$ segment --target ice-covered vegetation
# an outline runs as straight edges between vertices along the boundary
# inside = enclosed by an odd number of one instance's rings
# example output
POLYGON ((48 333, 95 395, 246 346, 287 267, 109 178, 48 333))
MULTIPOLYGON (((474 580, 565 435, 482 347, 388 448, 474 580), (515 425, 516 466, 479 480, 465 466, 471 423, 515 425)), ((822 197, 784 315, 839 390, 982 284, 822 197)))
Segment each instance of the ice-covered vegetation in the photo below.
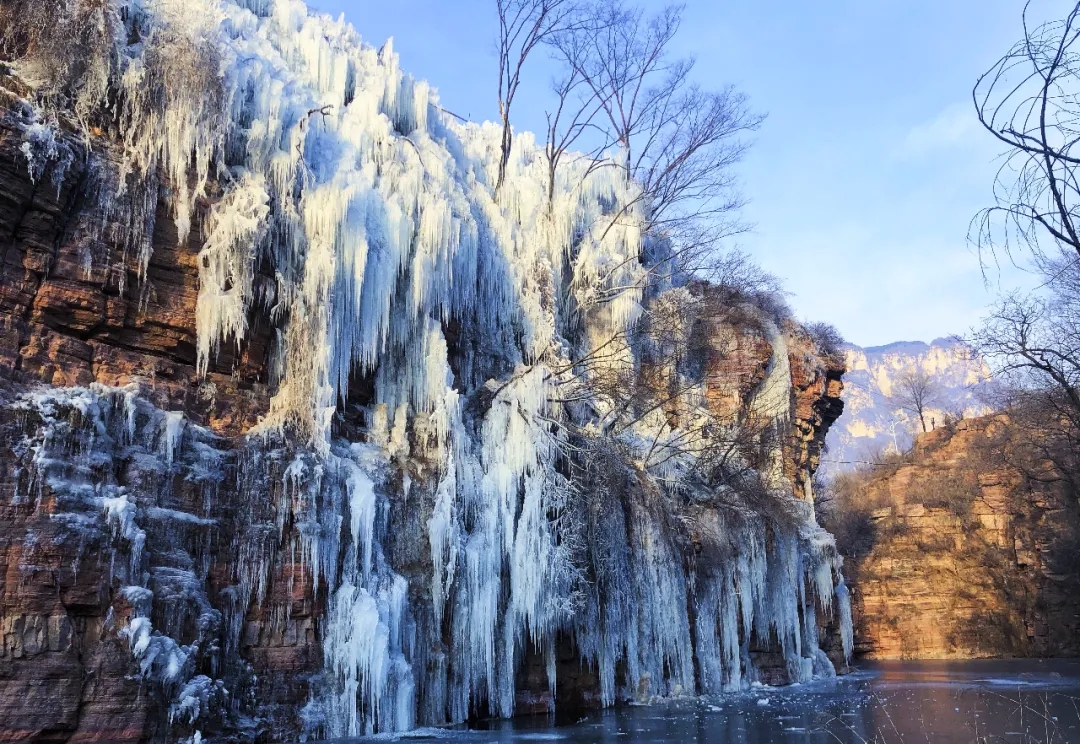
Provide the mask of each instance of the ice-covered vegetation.
MULTIPOLYGON (((272 323, 277 333, 271 409, 208 500, 231 498, 241 511, 237 574, 219 611, 200 593, 206 567, 146 574, 146 524, 170 519, 184 530, 209 529, 213 512, 177 515, 129 500, 85 459, 114 457, 103 436, 196 479, 218 480, 212 436, 172 414, 154 411, 151 436, 144 404, 107 389, 27 399, 46 423, 39 431, 38 471, 98 507, 129 563, 115 567, 132 611, 122 632, 144 673, 167 688, 174 718, 193 725, 238 678, 241 627, 247 607, 264 603, 283 552, 298 555, 327 611, 320 627, 324 669, 302 714, 310 734, 343 736, 465 719, 480 711, 512 715, 519 667, 529 652, 544 657, 554 690, 557 639, 570 639, 582 661, 598 670, 601 702, 738 689, 755 681, 752 648, 779 648, 793 681, 833 672, 818 643, 819 621, 838 607, 850 651, 850 613, 832 538, 816 524, 812 504, 795 497, 782 446, 793 410, 786 331, 762 309, 738 304, 773 349, 765 379, 748 405, 719 411, 706 400, 707 337, 731 296, 676 272, 652 273, 642 256, 666 261, 668 236, 644 229, 649 204, 617 162, 563 155, 552 190, 542 150, 527 133, 517 133, 499 193, 501 128, 458 122, 441 112, 434 91, 401 71, 391 46, 373 50, 344 21, 311 14, 299 0, 23 0, 4 18, 19 73, 37 87, 36 107, 84 133, 94 147, 116 147, 120 171, 103 175, 102 209, 140 227, 125 236, 145 266, 157 199, 168 202, 181 241, 199 245, 198 363, 202 372, 223 345, 243 345, 253 317, 272 323), (163 588, 197 615, 200 636, 183 644, 149 619, 163 588), (51 444, 82 442, 92 440, 67 466, 46 460, 51 444), (345 408, 361 410, 361 442, 345 441, 345 408), (63 423, 76 408, 81 428, 63 423)), ((50 139, 28 129, 28 164, 37 178, 46 173, 50 139)))

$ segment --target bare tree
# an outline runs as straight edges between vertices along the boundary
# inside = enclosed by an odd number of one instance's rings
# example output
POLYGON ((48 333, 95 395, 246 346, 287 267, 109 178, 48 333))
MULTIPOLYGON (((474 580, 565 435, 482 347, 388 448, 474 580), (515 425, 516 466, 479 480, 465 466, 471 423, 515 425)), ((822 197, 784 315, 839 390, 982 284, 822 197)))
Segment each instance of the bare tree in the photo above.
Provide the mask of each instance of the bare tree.
POLYGON ((1076 324, 1080 317, 1075 316, 1058 302, 1010 294, 1000 301, 982 327, 973 333, 970 341, 999 371, 1000 375, 1012 382, 1016 391, 1025 391, 1026 398, 1037 395, 1053 405, 1060 415, 1068 417, 1080 428, 1080 329, 1076 324))
MULTIPOLYGON (((662 264, 692 271, 719 241, 746 228, 733 217, 743 204, 732 168, 747 150, 745 135, 759 128, 764 116, 751 112, 746 96, 730 86, 715 92, 705 91, 692 82, 693 58, 673 59, 669 48, 682 22, 682 7, 669 6, 652 17, 617 0, 599 0, 589 8, 591 23, 578 23, 552 38, 557 54, 569 72, 567 91, 584 89, 579 113, 563 131, 575 142, 582 132, 591 130, 602 147, 617 146, 623 178, 640 186, 640 197, 625 204, 611 217, 613 224, 640 206, 648 233, 665 241, 678 260, 668 256, 662 264)), ((561 153, 566 138, 549 130, 549 150, 561 153)))
POLYGON ((1077 221, 1080 199, 1077 169, 1080 164, 1080 97, 1080 2, 1061 20, 1031 24, 1027 3, 1023 15, 1023 38, 979 79, 972 96, 982 125, 1007 148, 994 185, 995 205, 981 212, 972 223, 972 238, 982 250, 1002 247, 1009 256, 1016 247, 1029 250, 1045 280, 1038 295, 1008 294, 1002 297, 981 326, 967 340, 992 364, 1003 383, 996 402, 1045 459, 1056 463, 1062 473, 1076 473, 1075 453, 1080 445, 1080 225, 1077 221))
POLYGON ((913 364, 900 372, 896 379, 894 397, 899 402, 901 409, 918 417, 923 433, 927 432, 926 415, 927 410, 935 403, 939 394, 938 387, 932 375, 919 365, 913 364))
MULTIPOLYGON (((558 169, 564 156, 573 148, 577 147, 586 133, 592 132, 594 141, 585 156, 597 167, 601 164, 603 153, 610 143, 607 133, 595 125, 595 120, 604 105, 602 93, 591 88, 577 65, 566 64, 561 76, 553 80, 552 85, 555 101, 554 110, 546 112, 546 127, 545 156, 548 180, 547 189, 549 208, 553 205, 558 169)), ((587 29, 596 29, 603 20, 581 8, 582 18, 552 36, 550 43, 564 61, 581 59, 585 56, 590 34, 582 33, 587 29)))
MULTIPOLYGON (((765 314, 784 315, 787 311, 777 284, 737 253, 720 258, 715 250, 720 239, 743 228, 733 217, 741 204, 731 167, 745 152, 744 134, 757 128, 763 118, 750 112, 745 96, 729 88, 713 94, 692 84, 693 59, 674 59, 669 49, 682 20, 681 8, 671 6, 652 16, 619 0, 577 0, 573 5, 500 1, 500 109, 504 132, 500 185, 510 149, 509 105, 520 84, 524 56, 541 44, 549 46, 560 69, 553 84, 555 104, 548 113, 545 152, 549 209, 553 206, 559 169, 569 157, 586 159, 585 173, 612 167, 631 187, 631 199, 610 206, 589 232, 600 236, 623 221, 645 222, 643 254, 629 255, 604 275, 577 280, 590 285, 564 321, 571 328, 584 314, 630 290, 648 287, 639 320, 551 370, 559 379, 555 403, 579 412, 588 429, 615 440, 632 428, 645 444, 639 461, 652 472, 666 471, 673 463, 697 462, 696 472, 717 472, 764 442, 763 423, 691 409, 687 402, 701 383, 701 335, 705 326, 746 303, 768 305, 765 314), (718 285, 706 291, 686 284, 707 253, 715 262, 718 285), (627 278, 626 267, 641 262, 647 268, 627 278), (657 280, 679 274, 675 287, 657 280)), ((580 437, 574 414, 560 424, 580 437)), ((565 290, 572 297, 578 286, 565 290)))
POLYGON ((1033 481, 1068 480, 1075 494, 1080 486, 1080 295, 1080 263, 1071 254, 1063 254, 1060 258, 1043 262, 1048 292, 1030 296, 1010 293, 1001 299, 979 329, 973 332, 968 340, 994 367, 999 384, 992 390, 994 407, 1008 414, 1009 432, 1016 445, 1007 455, 1009 462, 1033 481), (1054 467, 1048 471, 1044 463, 1052 463, 1054 467))
POLYGON ((1057 245, 1080 255, 1080 225, 1075 221, 1080 204, 1080 187, 1075 170, 1080 163, 1080 150, 1074 149, 1080 141, 1080 99, 1076 96, 1080 78, 1080 3, 1063 20, 1030 26, 1027 3, 1023 15, 1024 38, 979 78, 972 95, 981 125, 1007 148, 994 183, 995 205, 980 212, 971 223, 970 237, 980 248, 991 252, 1000 247, 1009 255, 1017 248, 1025 248, 1041 256, 1040 238, 1049 238, 1057 245))
POLYGON ((540 46, 551 39, 553 35, 564 29, 574 16, 575 5, 573 0, 496 0, 499 25, 497 44, 499 61, 498 92, 499 114, 502 127, 501 153, 495 190, 497 195, 504 183, 512 145, 511 107, 521 84, 521 77, 526 60, 540 46))

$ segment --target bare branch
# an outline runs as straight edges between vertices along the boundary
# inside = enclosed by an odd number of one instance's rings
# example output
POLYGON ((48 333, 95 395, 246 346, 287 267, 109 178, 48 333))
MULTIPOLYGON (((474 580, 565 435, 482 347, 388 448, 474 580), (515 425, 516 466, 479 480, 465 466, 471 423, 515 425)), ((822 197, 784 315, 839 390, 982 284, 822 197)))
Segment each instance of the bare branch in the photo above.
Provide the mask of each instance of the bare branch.
POLYGON ((897 377, 894 396, 902 409, 918 417, 923 433, 927 433, 926 414, 928 409, 937 402, 939 391, 936 380, 925 368, 919 365, 911 365, 900 372, 897 377))
POLYGON ((1077 223, 1080 195, 1076 169, 1080 162, 1080 99, 1076 98, 1080 85, 1080 46, 1080 3, 1063 20, 1030 26, 1027 5, 1023 17, 1024 38, 978 79, 972 95, 978 119, 984 128, 1006 147, 994 185, 995 206, 982 211, 972 222, 968 238, 986 255, 996 255, 995 246, 1013 259, 1013 250, 1023 247, 1038 258, 1046 253, 1039 239, 1048 239, 1055 245, 1080 254, 1080 227, 1077 223))
POLYGON ((764 118, 750 110, 746 96, 730 87, 714 92, 704 91, 690 80, 695 60, 672 58, 669 47, 682 22, 682 7, 672 5, 651 16, 618 0, 597 0, 589 9, 590 23, 576 23, 553 38, 553 47, 568 72, 556 88, 560 106, 549 118, 548 146, 551 178, 560 156, 585 133, 595 144, 591 157, 606 149, 616 148, 624 179, 640 188, 640 196, 610 215, 608 229, 630 215, 643 219, 652 245, 663 245, 670 255, 651 257, 649 278, 689 275, 704 265, 720 240, 746 229, 733 217, 743 204, 731 166, 740 161, 747 147, 745 136, 758 128, 764 118), (574 115, 563 116, 573 96, 574 115))
POLYGON ((573 0, 496 0, 499 25, 497 44, 499 62, 498 89, 499 114, 502 127, 501 151, 495 193, 499 193, 504 183, 512 145, 511 108, 521 83, 521 77, 526 61, 539 45, 546 43, 554 35, 566 29, 568 24, 575 18, 575 5, 573 0))

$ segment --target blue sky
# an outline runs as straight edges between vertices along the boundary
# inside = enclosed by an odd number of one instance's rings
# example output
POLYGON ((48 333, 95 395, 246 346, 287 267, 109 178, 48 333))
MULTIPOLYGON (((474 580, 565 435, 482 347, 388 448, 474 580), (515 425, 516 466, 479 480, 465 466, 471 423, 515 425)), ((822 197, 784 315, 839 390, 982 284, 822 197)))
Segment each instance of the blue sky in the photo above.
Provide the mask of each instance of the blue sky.
MULTIPOLYGON (((969 97, 975 79, 1020 37, 1021 0, 829 0, 817 4, 796 0, 686 0, 685 22, 677 40, 677 53, 697 56, 696 78, 704 87, 736 83, 768 117, 740 171, 754 232, 740 238, 740 246, 785 283, 800 318, 833 322, 850 341, 867 347, 899 340, 925 340, 966 330, 977 321, 996 290, 1033 283, 1025 273, 1007 266, 989 272, 991 287, 985 286, 978 258, 965 239, 970 218, 989 201, 998 148, 976 125, 969 97)), ((495 117, 494 0, 312 0, 312 6, 336 15, 342 12, 368 42, 378 45, 391 35, 403 67, 438 88, 444 107, 475 120, 495 117)), ((541 129, 548 75, 539 63, 515 102, 518 129, 541 129)), ((1063 15, 1069 3, 1059 0, 1035 0, 1032 13, 1046 17, 1063 15)), ((663 3, 646 0, 643 5, 659 8, 663 3)))

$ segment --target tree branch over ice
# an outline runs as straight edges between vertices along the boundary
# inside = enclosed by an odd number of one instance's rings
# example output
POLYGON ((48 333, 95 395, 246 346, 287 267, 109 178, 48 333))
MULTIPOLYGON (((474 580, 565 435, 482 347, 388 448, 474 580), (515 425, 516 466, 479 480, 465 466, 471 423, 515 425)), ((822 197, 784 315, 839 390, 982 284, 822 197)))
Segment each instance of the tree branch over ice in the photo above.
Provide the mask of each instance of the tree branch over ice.
POLYGON ((1029 22, 1030 3, 1025 3, 1023 17, 1024 37, 978 79, 972 95, 979 123, 1006 148, 994 184, 994 206, 982 210, 972 221, 968 237, 981 250, 993 254, 998 247, 1011 257, 1014 250, 1025 248, 1041 258, 1040 237, 1072 252, 1080 253, 1080 225, 1076 222, 1080 203, 1080 185, 1076 170, 1080 162, 1080 101, 1076 98, 1080 76, 1080 3, 1063 19, 1032 26, 1029 22))
POLYGON ((526 61, 536 48, 549 40, 556 34, 565 30, 574 15, 575 6, 573 0, 496 0, 499 28, 497 43, 499 63, 498 86, 499 117, 502 128, 501 151, 495 190, 496 196, 501 190, 505 179, 512 146, 513 134, 511 123, 511 108, 521 83, 521 75, 526 61))

